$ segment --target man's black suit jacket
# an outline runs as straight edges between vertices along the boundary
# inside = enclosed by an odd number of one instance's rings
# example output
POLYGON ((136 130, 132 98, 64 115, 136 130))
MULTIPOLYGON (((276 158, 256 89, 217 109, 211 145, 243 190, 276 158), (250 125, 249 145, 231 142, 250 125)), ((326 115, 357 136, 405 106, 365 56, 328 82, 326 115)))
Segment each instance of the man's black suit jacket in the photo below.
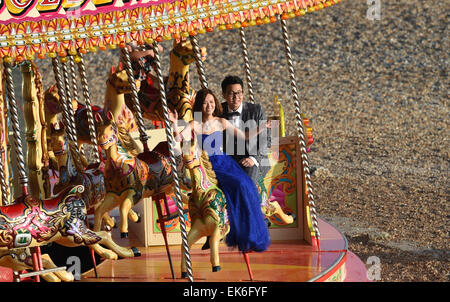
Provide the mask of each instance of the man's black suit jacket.
MULTIPOLYGON (((233 136, 233 134, 225 131, 224 136, 224 151, 238 162, 242 159, 247 157, 252 156, 256 159, 259 165, 261 172, 265 174, 269 168, 268 163, 268 150, 270 147, 270 129, 268 129, 263 131, 257 136, 246 141, 241 140, 233 136)), ((263 125, 268 121, 264 110, 260 104, 255 104, 247 102, 242 102, 242 113, 240 117, 241 121, 239 127, 243 131, 253 129, 259 125, 257 124, 263 125)), ((222 103, 223 111, 222 118, 230 119, 228 115, 228 107, 226 103, 222 103)))

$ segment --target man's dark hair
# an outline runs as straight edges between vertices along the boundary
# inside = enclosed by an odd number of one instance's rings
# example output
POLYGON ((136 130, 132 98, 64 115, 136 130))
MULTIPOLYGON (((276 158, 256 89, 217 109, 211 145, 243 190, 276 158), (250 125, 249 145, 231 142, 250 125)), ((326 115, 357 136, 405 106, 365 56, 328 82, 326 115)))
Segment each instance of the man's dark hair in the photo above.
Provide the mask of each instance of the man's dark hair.
POLYGON ((236 76, 229 75, 225 77, 221 84, 222 92, 225 93, 226 89, 229 85, 238 84, 240 84, 242 88, 243 86, 243 81, 240 77, 236 76))

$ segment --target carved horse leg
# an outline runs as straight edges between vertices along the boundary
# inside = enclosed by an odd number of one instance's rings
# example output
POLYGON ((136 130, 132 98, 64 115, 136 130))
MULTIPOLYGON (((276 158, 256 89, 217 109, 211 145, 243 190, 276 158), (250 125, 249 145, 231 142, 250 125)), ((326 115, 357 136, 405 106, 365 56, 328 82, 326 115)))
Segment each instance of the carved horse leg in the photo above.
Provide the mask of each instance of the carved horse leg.
POLYGON ((133 205, 132 199, 133 200, 134 191, 130 190, 128 190, 128 194, 127 194, 125 199, 121 202, 120 207, 120 218, 121 216, 120 227, 121 237, 124 238, 128 237, 128 215, 130 210, 133 205))
POLYGON ((95 251, 99 250, 99 248, 101 248, 100 244, 101 244, 112 250, 113 252, 117 253, 117 255, 123 258, 137 257, 141 255, 138 249, 134 247, 130 248, 130 249, 122 247, 117 244, 110 238, 110 234, 109 233, 104 231, 96 232, 96 234, 102 238, 100 242, 91 246, 94 250, 95 251))
POLYGON ((212 272, 216 272, 221 270, 219 259, 219 252, 220 234, 220 229, 216 228, 209 238, 210 248, 211 246, 210 255, 210 261, 212 265, 212 272))
POLYGON ((102 203, 95 209, 94 220, 94 226, 93 230, 96 232, 100 231, 101 227, 101 223, 103 218, 106 213, 108 213, 120 204, 120 197, 117 196, 112 193, 107 193, 102 203))
MULTIPOLYGON (((47 279, 46 274, 42 276, 46 281, 51 282, 57 282, 59 281, 70 282, 74 280, 74 275, 64 270, 48 274, 49 275, 47 279), (50 281, 50 277, 51 278, 56 281, 50 281)), ((42 261, 44 269, 49 269, 58 267, 53 263, 53 262, 48 254, 44 254, 43 256, 42 254, 42 261)))
MULTIPOLYGON (((198 226, 203 223, 200 222, 202 221, 197 220, 192 226, 192 227, 187 237, 187 243, 190 251, 191 246, 196 242, 202 237, 205 236, 200 232, 201 228, 198 226)), ((181 270, 181 278, 187 278, 187 272, 186 259, 185 255, 183 251, 183 246, 182 249, 181 270)))
MULTIPOLYGON (((102 239, 96 244, 89 245, 98 255, 106 259, 116 260, 118 255, 123 258, 135 257, 140 256, 140 252, 134 247, 130 248, 126 248, 118 245, 112 240, 109 233, 105 231, 99 231, 94 233, 102 239), (108 249, 105 249, 99 245, 104 245, 108 249)), ((56 240, 57 243, 68 247, 80 246, 80 244, 73 241, 73 237, 62 237, 56 240)))
POLYGON ((135 222, 139 221, 140 216, 130 209, 133 205, 132 199, 135 193, 133 190, 127 190, 119 196, 117 196, 112 193, 108 193, 105 197, 104 201, 99 205, 95 211, 94 226, 94 231, 100 231, 102 218, 110 211, 116 207, 120 205, 120 227, 121 237, 124 238, 128 237, 128 217, 130 216, 131 220, 135 222))

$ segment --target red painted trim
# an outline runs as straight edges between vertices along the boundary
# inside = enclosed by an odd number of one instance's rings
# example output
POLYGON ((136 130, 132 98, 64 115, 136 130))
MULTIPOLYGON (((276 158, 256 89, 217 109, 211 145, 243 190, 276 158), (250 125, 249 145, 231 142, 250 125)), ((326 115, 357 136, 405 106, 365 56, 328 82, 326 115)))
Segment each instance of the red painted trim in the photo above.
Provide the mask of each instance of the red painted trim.
POLYGON ((339 251, 344 253, 343 257, 339 260, 339 262, 332 267, 331 270, 330 270, 320 277, 317 279, 313 281, 316 282, 324 282, 332 276, 346 263, 347 259, 347 251, 339 251))

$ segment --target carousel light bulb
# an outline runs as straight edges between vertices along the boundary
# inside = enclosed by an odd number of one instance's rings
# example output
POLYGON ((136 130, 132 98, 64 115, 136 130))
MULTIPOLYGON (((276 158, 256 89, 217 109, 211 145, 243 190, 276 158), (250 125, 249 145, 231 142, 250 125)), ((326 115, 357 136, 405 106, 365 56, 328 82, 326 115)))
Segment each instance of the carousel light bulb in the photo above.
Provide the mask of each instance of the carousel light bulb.
POLYGON ((3 60, 4 62, 10 64, 11 62, 12 64, 14 60, 12 60, 14 59, 8 56, 6 57, 4 57, 3 60))

